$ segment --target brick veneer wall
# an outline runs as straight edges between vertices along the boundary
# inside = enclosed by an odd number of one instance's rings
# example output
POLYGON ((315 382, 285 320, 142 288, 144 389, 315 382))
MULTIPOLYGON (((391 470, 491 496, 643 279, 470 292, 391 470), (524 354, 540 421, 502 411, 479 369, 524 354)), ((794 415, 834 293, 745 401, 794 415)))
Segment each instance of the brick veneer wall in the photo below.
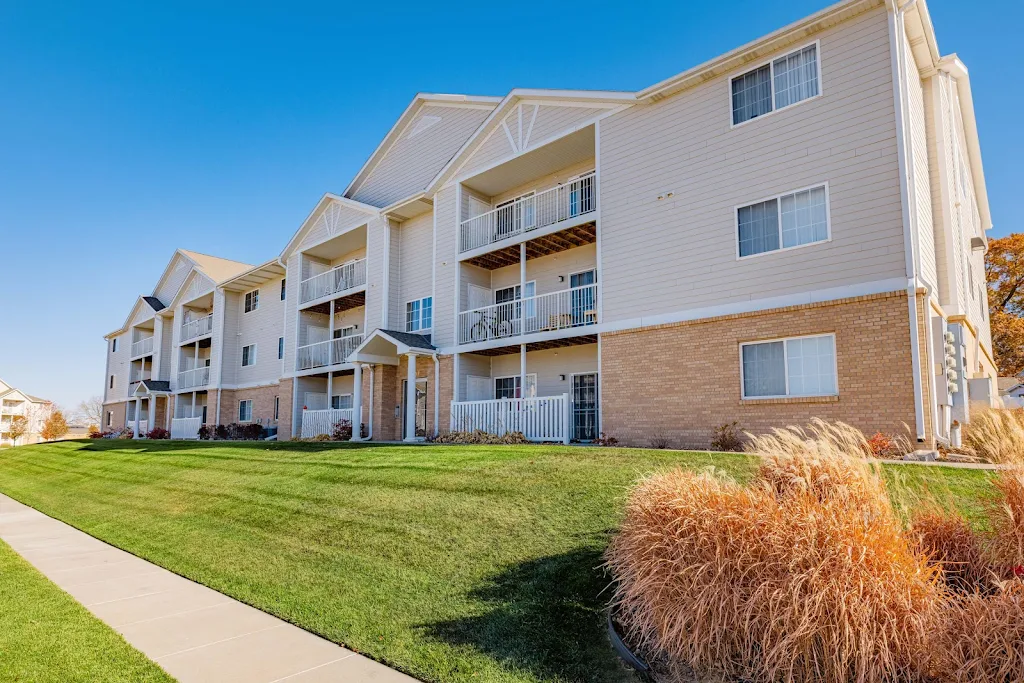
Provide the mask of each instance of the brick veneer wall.
MULTIPOLYGON (((274 396, 281 396, 281 412, 282 418, 286 408, 290 411, 290 395, 286 396, 282 393, 280 384, 275 384, 260 387, 243 389, 221 389, 220 424, 238 423, 238 403, 243 400, 253 400, 252 421, 261 421, 264 425, 269 424, 273 425, 274 403, 274 396)), ((210 412, 217 410, 214 404, 210 412)), ((280 419, 278 425, 280 427, 280 419)))
POLYGON ((281 379, 278 386, 279 406, 278 433, 278 440, 283 441, 291 439, 292 431, 292 418, 293 402, 294 380, 291 378, 281 379))
POLYGON ((715 427, 736 420, 741 428, 758 434, 773 427, 807 423, 812 417, 843 420, 870 433, 879 430, 906 434, 905 424, 913 433, 915 416, 909 336, 910 328, 906 292, 895 292, 603 334, 601 353, 601 379, 602 431, 626 445, 647 446, 654 437, 664 438, 672 448, 707 448, 715 427), (819 333, 835 333, 839 396, 828 398, 745 400, 741 399, 739 343, 819 333))

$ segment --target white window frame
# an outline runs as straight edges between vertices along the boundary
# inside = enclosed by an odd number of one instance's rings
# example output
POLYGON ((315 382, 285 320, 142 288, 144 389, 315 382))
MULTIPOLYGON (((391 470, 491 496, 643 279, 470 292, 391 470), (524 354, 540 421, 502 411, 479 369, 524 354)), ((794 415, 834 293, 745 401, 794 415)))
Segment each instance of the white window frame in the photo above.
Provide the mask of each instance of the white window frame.
POLYGON ((257 351, 257 344, 255 343, 243 345, 240 359, 241 363, 241 367, 252 367, 256 365, 257 351), (249 362, 246 364, 245 349, 249 348, 253 349, 248 355, 249 362))
POLYGON ((249 423, 253 422, 253 399, 243 399, 239 401, 238 408, 238 423, 249 423), (248 402, 248 419, 242 419, 242 406, 248 402))
POLYGON ((112 426, 113 412, 114 411, 107 411, 106 416, 106 427, 109 427, 108 428, 112 426))
POLYGON ((243 315, 257 311, 259 307, 260 288, 256 288, 256 289, 243 293, 242 301, 243 315), (249 310, 246 310, 246 298, 249 297, 250 301, 249 310), (254 299, 256 305, 251 305, 254 299))
MULTIPOLYGON (((518 374, 513 375, 497 376, 491 378, 492 395, 497 394, 497 380, 519 379, 522 376, 518 374)), ((533 377, 533 385, 536 389, 538 385, 537 384, 538 378, 537 373, 527 373, 526 378, 533 377)), ((522 395, 524 389, 521 384, 520 390, 521 398, 527 398, 522 395)), ((497 401, 501 399, 493 399, 497 401)))
POLYGON ((282 360, 284 358, 284 354, 285 338, 283 337, 279 337, 278 350, 278 360, 282 360))
POLYGON ((828 180, 807 186, 735 205, 733 209, 733 235, 735 246, 735 260, 740 261, 769 255, 782 253, 813 246, 826 244, 832 241, 830 191, 830 184, 828 180), (783 247, 782 203, 780 198, 821 187, 824 187, 825 193, 826 227, 826 239, 810 242, 789 247, 783 247), (766 202, 776 199, 777 219, 779 235, 779 248, 744 256, 740 256, 739 213, 740 209, 766 202))
POLYGON ((820 333, 754 340, 740 343, 738 347, 738 354, 741 395, 741 400, 748 401, 783 399, 826 398, 839 396, 838 356, 839 352, 836 342, 836 334, 832 333, 820 333), (788 341, 818 337, 831 337, 833 346, 833 370, 836 389, 835 393, 829 394, 807 394, 793 395, 789 393, 789 372, 788 341), (762 396, 747 396, 745 392, 745 383, 743 373, 743 348, 747 346, 770 343, 783 342, 784 377, 786 386, 786 394, 782 395, 762 396))
POLYGON ((407 301, 403 309, 403 313, 405 317, 405 332, 409 333, 418 334, 431 333, 434 317, 433 298, 432 294, 427 296, 407 301), (408 329, 409 326, 408 311, 409 304, 419 302, 418 321, 421 327, 415 330, 408 329), (423 302, 427 299, 431 299, 431 327, 422 327, 423 321, 423 302))
MULTIPOLYGON (((343 393, 341 394, 335 394, 330 397, 329 405, 331 409, 335 409, 333 407, 334 403, 333 398, 341 398, 346 397, 353 398, 353 393, 343 393)), ((353 411, 354 409, 354 399, 353 401, 353 411)))
POLYGON ((283 301, 286 299, 286 278, 283 278, 281 282, 280 300, 283 301))
POLYGON ((116 375, 110 375, 109 384, 109 389, 111 390, 115 389, 115 385, 116 375))
POLYGON ((116 337, 112 339, 112 344, 111 353, 117 353, 118 340, 116 337))
POLYGON ((780 111, 784 111, 803 103, 812 101, 821 97, 824 93, 824 87, 822 65, 822 54, 820 40, 816 40, 792 49, 787 49, 769 59, 751 66, 747 66, 731 74, 726 80, 726 86, 728 93, 728 110, 730 129, 734 129, 756 121, 760 121, 780 111), (780 108, 776 107, 775 73, 774 62, 781 58, 803 50, 812 45, 816 46, 816 60, 818 84, 818 94, 780 108), (734 80, 751 72, 762 68, 769 64, 772 104, 772 111, 739 123, 733 123, 732 86, 734 80))

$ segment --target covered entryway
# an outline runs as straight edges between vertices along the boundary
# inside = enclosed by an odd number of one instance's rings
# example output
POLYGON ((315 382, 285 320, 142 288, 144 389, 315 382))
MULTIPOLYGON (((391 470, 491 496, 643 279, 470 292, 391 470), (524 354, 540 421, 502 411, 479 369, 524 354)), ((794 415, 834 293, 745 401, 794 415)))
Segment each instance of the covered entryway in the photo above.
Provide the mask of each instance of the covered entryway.
POLYGON ((161 427, 170 431, 170 408, 171 394, 169 381, 146 379, 140 381, 131 393, 134 402, 130 401, 126 415, 126 426, 130 426, 133 431, 133 439, 144 438, 148 432, 157 427, 161 427))

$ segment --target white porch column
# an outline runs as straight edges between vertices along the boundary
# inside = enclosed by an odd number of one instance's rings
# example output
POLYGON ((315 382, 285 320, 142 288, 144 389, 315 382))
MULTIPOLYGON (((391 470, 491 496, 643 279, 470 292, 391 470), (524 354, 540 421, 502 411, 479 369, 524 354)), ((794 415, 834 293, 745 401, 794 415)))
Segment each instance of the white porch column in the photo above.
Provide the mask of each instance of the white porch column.
POLYGON ((135 420, 133 424, 133 439, 140 439, 139 425, 141 417, 141 398, 137 397, 135 399, 135 420))
POLYGON ((190 417, 195 417, 197 397, 197 392, 193 391, 192 393, 191 406, 191 410, 190 417))
POLYGON ((526 381, 527 367, 526 344, 520 344, 520 398, 526 398, 526 381))
POLYGON ((170 432, 171 422, 171 396, 167 395, 165 398, 165 429, 170 432))
MULTIPOLYGON (((335 364, 336 360, 333 356, 334 346, 333 341, 334 337, 335 315, 335 305, 333 299, 330 303, 329 320, 329 329, 328 336, 329 344, 328 348, 329 350, 328 367, 330 368, 335 364)), ((327 397, 328 409, 333 408, 333 373, 329 368, 327 379, 327 397)))
POLYGON ((416 414, 416 354, 410 353, 408 357, 407 382, 407 388, 405 400, 406 418, 406 436, 404 442, 418 441, 415 434, 416 414))
POLYGON ((352 441, 361 441, 362 391, 362 363, 354 363, 353 390, 353 428, 352 441))

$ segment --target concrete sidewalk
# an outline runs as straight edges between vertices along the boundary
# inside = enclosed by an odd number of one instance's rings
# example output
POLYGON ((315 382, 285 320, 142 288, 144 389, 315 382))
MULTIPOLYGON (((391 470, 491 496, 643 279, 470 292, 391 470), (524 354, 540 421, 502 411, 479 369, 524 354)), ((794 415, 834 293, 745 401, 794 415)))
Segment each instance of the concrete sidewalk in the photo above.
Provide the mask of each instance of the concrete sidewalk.
POLYGON ((296 683, 372 681, 382 683, 407 683, 415 680, 270 615, 182 577, 96 539, 0 493, 0 538, 51 580, 119 633, 131 644, 181 682, 296 683))

